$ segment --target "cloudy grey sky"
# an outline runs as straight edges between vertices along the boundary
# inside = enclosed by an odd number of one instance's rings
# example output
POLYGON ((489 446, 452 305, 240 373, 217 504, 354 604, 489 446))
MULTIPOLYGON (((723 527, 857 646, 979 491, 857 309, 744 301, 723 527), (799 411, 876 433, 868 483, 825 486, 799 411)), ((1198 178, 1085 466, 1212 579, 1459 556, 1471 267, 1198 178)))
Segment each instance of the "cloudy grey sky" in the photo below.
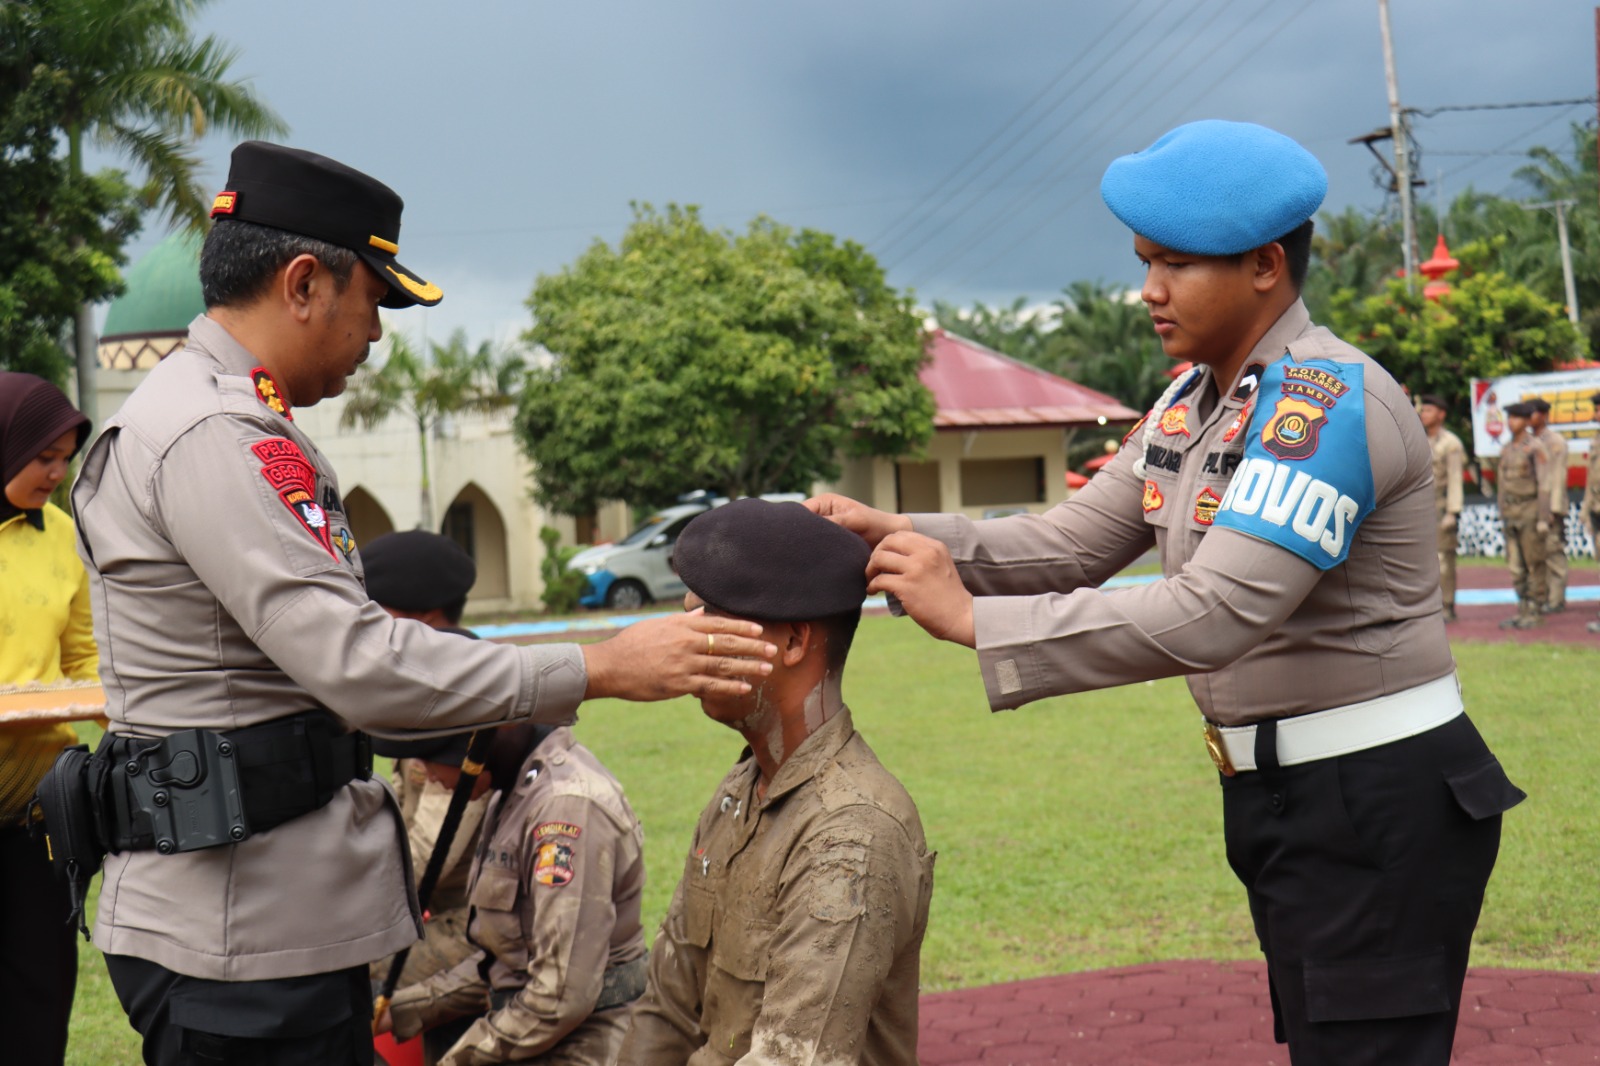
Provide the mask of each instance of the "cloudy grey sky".
MULTIPOLYGON (((394 325, 435 336, 463 326, 473 340, 514 335, 531 321, 523 303, 538 273, 559 271, 596 238, 614 242, 628 225, 630 200, 700 204, 711 222, 739 229, 757 213, 862 241, 924 303, 1048 299, 1076 278, 1137 282, 1128 235, 1098 200, 1098 179, 1110 158, 1142 148, 1173 125, 1207 116, 1257 121, 1297 137, 1322 159, 1330 174, 1329 207, 1382 208, 1369 153, 1346 140, 1388 123, 1377 0, 915 0, 806 0, 799 2, 465 0, 448 4, 392 0, 215 0, 199 25, 239 48, 237 68, 291 124, 289 143, 337 157, 390 183, 407 201, 400 259, 447 292, 440 308, 397 314, 394 325)), ((1587 97, 1596 92, 1594 3, 1572 0, 1391 0, 1402 101, 1419 109, 1587 97)), ((1567 144, 1569 123, 1593 118, 1594 106, 1448 113, 1415 120, 1424 176, 1451 198, 1468 187, 1516 195, 1513 172, 1529 144, 1567 144)), ((209 138, 202 147, 215 188, 222 188, 231 143, 209 138)), ((163 234, 141 235, 135 257, 163 234)))

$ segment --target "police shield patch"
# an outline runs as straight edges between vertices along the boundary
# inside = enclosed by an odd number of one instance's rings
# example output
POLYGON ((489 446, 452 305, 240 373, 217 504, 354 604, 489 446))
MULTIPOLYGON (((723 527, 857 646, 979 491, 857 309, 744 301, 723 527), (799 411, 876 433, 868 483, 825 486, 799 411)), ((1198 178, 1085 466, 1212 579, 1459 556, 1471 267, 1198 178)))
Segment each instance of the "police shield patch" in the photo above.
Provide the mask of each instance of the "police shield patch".
POLYGON ((571 882, 574 876, 573 851, 569 845, 558 840, 550 840, 537 847, 534 869, 534 879, 537 883, 550 887, 561 887, 571 882))
POLYGON ((1328 416, 1325 409, 1307 401, 1293 397, 1286 397, 1277 401, 1277 406, 1261 432, 1261 443, 1267 450, 1280 459, 1294 461, 1307 458, 1316 452, 1321 429, 1328 416))
POLYGON ((250 450, 262 464, 261 474, 306 532, 337 561, 338 555, 334 547, 327 514, 316 498, 316 470, 296 444, 284 438, 268 438, 250 446, 250 450))

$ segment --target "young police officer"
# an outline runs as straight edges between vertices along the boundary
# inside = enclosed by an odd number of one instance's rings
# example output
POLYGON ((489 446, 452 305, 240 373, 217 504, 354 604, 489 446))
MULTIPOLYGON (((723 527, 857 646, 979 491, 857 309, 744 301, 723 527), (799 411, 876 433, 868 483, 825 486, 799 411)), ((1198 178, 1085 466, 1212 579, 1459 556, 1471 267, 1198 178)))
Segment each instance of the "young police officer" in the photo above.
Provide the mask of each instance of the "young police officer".
POLYGON ((1179 674, 1188 676, 1221 777, 1228 860, 1244 884, 1269 970, 1277 1028, 1296 1066, 1448 1062, 1472 933, 1498 846, 1501 812, 1522 799, 1464 714, 1441 616, 1430 452, 1421 426, 1398 385, 1373 361, 1311 323, 1299 298, 1315 211, 1327 190, 1322 166, 1293 140, 1256 125, 1206 120, 1181 127, 1109 167, 1101 187, 1106 203, 1134 232, 1134 250, 1147 269, 1142 295, 1167 355, 1198 364, 1159 400, 1113 463, 1069 501, 1046 514, 974 523, 960 516, 890 516, 836 496, 810 504, 877 545, 868 573, 933 635, 976 647, 991 706, 1002 710, 1048 696, 1179 674), (1107 596, 1094 588, 1152 546, 1161 552, 1164 580, 1107 596))
POLYGON ((415 941, 420 927, 393 795, 370 775, 370 756, 358 727, 457 728, 483 722, 569 723, 583 697, 661 698, 686 693, 742 693, 774 652, 751 623, 687 615, 643 623, 602 644, 517 647, 472 641, 392 618, 367 597, 332 467, 293 420, 293 410, 339 394, 380 333, 379 308, 438 303, 442 293, 397 262, 402 200, 386 185, 323 156, 252 141, 235 149, 226 191, 217 195, 199 269, 207 311, 191 325, 187 345, 149 374, 91 449, 73 493, 107 695, 110 817, 117 852, 107 860, 95 937, 150 1063, 370 1063, 368 963, 415 941))

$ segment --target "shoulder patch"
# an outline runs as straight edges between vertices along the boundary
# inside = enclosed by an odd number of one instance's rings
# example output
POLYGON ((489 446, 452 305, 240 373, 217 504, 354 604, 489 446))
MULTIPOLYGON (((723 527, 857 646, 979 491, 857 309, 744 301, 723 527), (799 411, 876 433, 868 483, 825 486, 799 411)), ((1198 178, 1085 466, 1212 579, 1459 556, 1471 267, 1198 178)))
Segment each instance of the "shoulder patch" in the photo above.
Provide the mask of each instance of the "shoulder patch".
POLYGON ((250 373, 258 399, 267 407, 289 421, 293 421, 293 416, 288 406, 283 400, 279 389, 272 375, 263 367, 258 367, 250 373))
POLYGON ((1233 528, 1297 554, 1324 571, 1345 561, 1356 529, 1375 506, 1375 492, 1365 426, 1363 364, 1317 359, 1297 364, 1288 356, 1265 369, 1258 390, 1260 410, 1265 413, 1269 402, 1274 404, 1260 431, 1247 436, 1244 456, 1215 512, 1215 527, 1233 528))
POLYGON ((571 882, 575 875, 573 847, 554 838, 537 846, 533 876, 536 883, 549 887, 557 888, 562 887, 571 882))
POLYGON ((546 822, 535 825, 532 835, 537 844, 550 838, 557 837, 576 839, 582 835, 582 828, 569 822, 546 822))
POLYGON ((250 445, 250 450, 262 464, 261 474, 306 532, 337 561, 339 557, 333 545, 327 514, 316 499, 316 470, 296 444, 284 438, 269 438, 250 445))

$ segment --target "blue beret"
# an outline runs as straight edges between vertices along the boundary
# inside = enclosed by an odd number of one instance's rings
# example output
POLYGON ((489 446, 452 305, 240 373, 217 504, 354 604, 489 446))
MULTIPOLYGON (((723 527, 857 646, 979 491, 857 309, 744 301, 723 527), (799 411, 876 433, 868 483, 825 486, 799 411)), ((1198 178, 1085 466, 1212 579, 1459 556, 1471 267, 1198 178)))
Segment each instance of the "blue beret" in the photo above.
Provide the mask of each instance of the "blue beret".
POLYGON ((1178 127, 1141 152, 1114 159, 1102 179, 1101 194, 1109 209, 1137 234, 1175 251, 1198 255, 1234 255, 1268 244, 1290 233, 1314 214, 1327 193, 1327 175, 1319 161, 1293 139, 1256 124, 1204 119, 1178 127))
POLYGON ((762 621, 812 621, 859 610, 866 595, 866 568, 871 553, 861 537, 817 515, 798 503, 743 498, 699 515, 685 527, 676 544, 674 566, 687 587, 711 607, 736 617, 762 621))

